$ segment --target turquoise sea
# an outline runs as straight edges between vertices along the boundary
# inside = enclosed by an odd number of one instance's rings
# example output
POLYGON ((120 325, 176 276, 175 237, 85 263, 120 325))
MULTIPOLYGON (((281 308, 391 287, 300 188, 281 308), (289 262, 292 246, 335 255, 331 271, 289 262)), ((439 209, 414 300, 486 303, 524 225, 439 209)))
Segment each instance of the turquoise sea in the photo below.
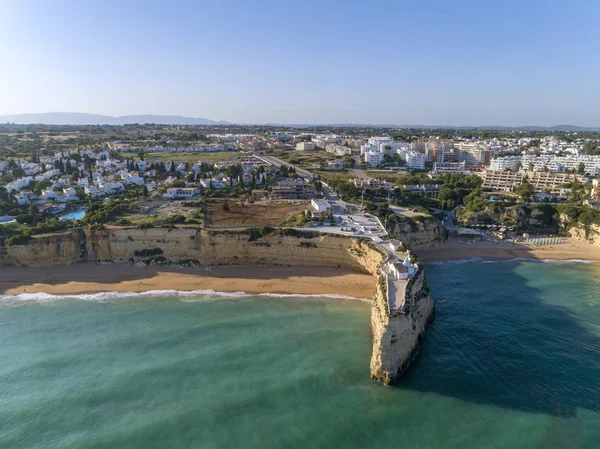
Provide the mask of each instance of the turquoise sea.
POLYGON ((600 266, 581 263, 542 263, 518 262, 448 264, 426 266, 436 305, 436 316, 417 360, 399 387, 386 387, 369 379, 369 305, 356 301, 322 298, 240 297, 162 294, 122 297, 113 295, 58 298, 42 295, 0 299, 0 448, 161 448, 402 448, 437 449, 600 448, 600 266))

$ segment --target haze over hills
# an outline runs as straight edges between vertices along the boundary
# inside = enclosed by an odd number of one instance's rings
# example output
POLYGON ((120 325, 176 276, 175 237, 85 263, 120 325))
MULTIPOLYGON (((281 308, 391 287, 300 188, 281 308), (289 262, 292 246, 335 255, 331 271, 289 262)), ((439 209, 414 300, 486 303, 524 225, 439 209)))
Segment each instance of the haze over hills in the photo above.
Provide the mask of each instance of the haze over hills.
POLYGON ((211 125, 228 124, 228 122, 219 121, 215 121, 203 118, 199 118, 165 115, 131 115, 115 117, 111 116, 85 113, 57 112, 51 112, 49 113, 30 113, 11 115, 0 115, 0 123, 31 124, 66 125, 106 125, 145 124, 150 123, 154 124, 173 125, 211 125))
MULTIPOLYGON (((116 117, 104 115, 85 113, 59 112, 51 112, 49 113, 31 113, 8 115, 0 115, 0 123, 62 125, 113 125, 138 124, 183 125, 231 125, 237 124, 226 121, 217 121, 204 118, 188 117, 172 115, 155 115, 149 114, 120 116, 116 117)), ((240 125, 281 126, 303 128, 319 126, 344 127, 362 127, 385 128, 393 127, 402 128, 429 129, 455 129, 460 130, 475 129, 539 131, 570 131, 575 132, 600 131, 600 127, 584 127, 573 125, 535 126, 464 125, 466 126, 446 125, 364 124, 332 123, 318 125, 314 124, 256 123, 236 123, 240 125)))

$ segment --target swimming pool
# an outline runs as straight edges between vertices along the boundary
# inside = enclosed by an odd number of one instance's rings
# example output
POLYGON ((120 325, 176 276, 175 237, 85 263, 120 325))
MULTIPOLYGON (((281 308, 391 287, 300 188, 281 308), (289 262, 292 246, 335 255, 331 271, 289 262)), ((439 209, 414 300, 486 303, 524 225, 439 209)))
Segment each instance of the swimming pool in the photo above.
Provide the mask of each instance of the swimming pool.
POLYGON ((79 210, 70 212, 66 214, 59 217, 60 220, 78 220, 82 219, 85 215, 86 211, 86 209, 81 209, 79 210))
POLYGON ((15 217, 9 216, 0 216, 0 223, 7 223, 13 221, 15 217))

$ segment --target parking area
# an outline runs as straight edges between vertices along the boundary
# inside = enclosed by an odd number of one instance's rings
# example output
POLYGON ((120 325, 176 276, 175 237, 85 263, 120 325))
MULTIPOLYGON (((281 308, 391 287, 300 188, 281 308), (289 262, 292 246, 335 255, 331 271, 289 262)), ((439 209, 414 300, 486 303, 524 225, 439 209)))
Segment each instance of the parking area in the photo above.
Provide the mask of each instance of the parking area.
POLYGON ((334 223, 323 223, 317 227, 320 232, 325 232, 358 237, 365 237, 373 239, 377 238, 384 239, 387 234, 375 216, 368 214, 336 214, 334 217, 334 223))

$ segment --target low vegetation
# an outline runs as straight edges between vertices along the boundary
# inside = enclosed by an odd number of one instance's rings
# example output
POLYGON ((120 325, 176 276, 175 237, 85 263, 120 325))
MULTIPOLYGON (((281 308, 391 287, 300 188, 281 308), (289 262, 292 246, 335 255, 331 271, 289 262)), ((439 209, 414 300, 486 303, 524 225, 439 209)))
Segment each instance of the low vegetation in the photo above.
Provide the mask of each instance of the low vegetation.
POLYGON ((209 200, 206 204, 206 225, 209 227, 231 227, 254 226, 277 226, 289 219, 292 220, 305 210, 310 208, 310 204, 303 200, 281 201, 245 202, 237 200, 209 200))

